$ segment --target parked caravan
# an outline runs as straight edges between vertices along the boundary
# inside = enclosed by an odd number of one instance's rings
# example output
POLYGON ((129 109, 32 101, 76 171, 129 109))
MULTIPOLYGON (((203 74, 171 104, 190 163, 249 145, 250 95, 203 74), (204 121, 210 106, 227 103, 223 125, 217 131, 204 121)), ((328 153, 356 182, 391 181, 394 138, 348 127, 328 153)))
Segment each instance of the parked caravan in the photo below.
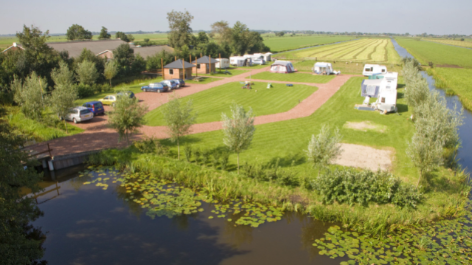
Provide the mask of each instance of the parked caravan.
POLYGON ((368 104, 370 98, 377 98, 376 102, 371 105, 374 109, 382 111, 383 113, 392 112, 396 111, 397 91, 398 77, 398 73, 394 72, 390 73, 386 73, 378 76, 374 79, 363 80, 361 87, 361 96, 366 97, 365 104, 368 104))
POLYGON ((312 69, 314 73, 321 75, 332 75, 330 74, 338 75, 342 72, 338 71, 334 71, 331 63, 322 62, 319 62, 315 63, 313 68, 312 69))
POLYGON ((229 59, 225 58, 220 58, 222 59, 217 58, 215 59, 219 62, 215 63, 215 67, 218 69, 226 69, 230 67, 230 64, 229 59))
POLYGON ((234 56, 229 58, 230 62, 230 65, 239 66, 244 66, 245 62, 246 61, 244 57, 238 56, 234 56))
POLYGON ((370 76, 378 74, 382 74, 387 73, 387 67, 383 65, 367 64, 365 64, 363 72, 364 77, 365 76, 370 76))
POLYGON ((295 72, 295 69, 290 61, 286 61, 278 60, 276 62, 271 65, 270 72, 275 73, 291 73, 295 72))

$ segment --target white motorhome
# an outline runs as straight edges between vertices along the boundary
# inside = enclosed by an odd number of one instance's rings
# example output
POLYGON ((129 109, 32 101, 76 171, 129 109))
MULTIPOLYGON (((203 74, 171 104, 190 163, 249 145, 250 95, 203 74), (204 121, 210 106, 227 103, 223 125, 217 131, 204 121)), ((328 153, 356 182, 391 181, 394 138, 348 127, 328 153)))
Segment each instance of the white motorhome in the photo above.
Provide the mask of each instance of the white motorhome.
POLYGON ((363 75, 366 76, 370 76, 374 75, 387 73, 387 67, 383 65, 369 64, 365 64, 363 71, 363 75))
POLYGON ((313 68, 312 69, 314 73, 321 75, 332 75, 330 74, 338 75, 342 72, 338 71, 334 71, 331 63, 322 62, 319 62, 315 63, 313 68))
POLYGON ((396 111, 397 91, 398 73, 394 72, 388 73, 377 75, 374 79, 363 80, 361 87, 361 96, 366 97, 365 104, 372 97, 377 98, 376 102, 372 104, 372 108, 382 111, 383 113, 392 112, 396 111))
POLYGON ((219 62, 215 63, 215 67, 218 69, 225 69, 230 67, 229 59, 225 58, 220 58, 222 59, 217 58, 215 59, 219 62))

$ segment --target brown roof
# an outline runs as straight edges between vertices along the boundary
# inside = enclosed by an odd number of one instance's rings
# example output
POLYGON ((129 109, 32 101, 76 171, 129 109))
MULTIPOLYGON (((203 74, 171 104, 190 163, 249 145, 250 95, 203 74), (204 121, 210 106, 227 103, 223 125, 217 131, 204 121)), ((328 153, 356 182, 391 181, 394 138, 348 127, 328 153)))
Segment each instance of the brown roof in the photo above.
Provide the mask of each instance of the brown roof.
POLYGON ((118 39, 110 40, 86 41, 71 41, 63 42, 47 43, 49 46, 58 51, 68 51, 70 57, 76 57, 80 56, 81 52, 85 48, 91 51, 97 55, 102 52, 108 50, 112 51, 122 44, 126 44, 126 42, 118 39))
POLYGON ((137 47, 135 46, 131 47, 134 49, 134 54, 136 55, 139 53, 142 57, 146 59, 147 57, 152 56, 164 50, 171 53, 175 50, 174 49, 166 45, 160 45, 158 46, 137 47))
POLYGON ((8 51, 13 51, 19 49, 24 50, 24 48, 16 43, 14 41, 13 45, 10 46, 3 50, 2 53, 4 53, 8 51))

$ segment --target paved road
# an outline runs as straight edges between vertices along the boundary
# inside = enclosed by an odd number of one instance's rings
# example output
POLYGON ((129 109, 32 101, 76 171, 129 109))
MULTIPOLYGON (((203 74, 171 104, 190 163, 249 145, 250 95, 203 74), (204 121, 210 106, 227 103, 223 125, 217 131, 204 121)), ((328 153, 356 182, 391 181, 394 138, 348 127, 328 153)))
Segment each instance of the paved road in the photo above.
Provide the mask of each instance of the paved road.
MULTIPOLYGON (((120 148, 126 146, 126 141, 117 142, 119 138, 118 134, 107 126, 107 116, 98 116, 89 122, 77 124, 78 127, 85 129, 83 133, 67 137, 56 139, 49 141, 50 145, 53 150, 51 155, 56 156, 110 148, 120 148)), ((309 116, 325 103, 330 97, 336 93, 339 89, 352 75, 342 75, 336 77, 326 84, 322 84, 291 82, 260 80, 251 79, 251 81, 255 81, 277 83, 288 83, 309 85, 318 87, 319 89, 291 110, 285 112, 255 117, 256 125, 304 117, 309 116)), ((176 91, 179 96, 183 97, 231 82, 237 82, 247 80, 249 76, 269 70, 269 66, 265 68, 257 69, 238 75, 226 78, 206 84, 191 84, 176 91)), ((147 105, 149 111, 154 109, 168 102, 169 98, 169 94, 163 93, 148 93, 137 93, 136 96, 142 104, 147 105)), ((143 126, 138 134, 133 136, 133 140, 147 137, 168 138, 165 126, 143 126)), ((219 130, 222 128, 221 122, 210 122, 208 123, 196 124, 191 127, 192 134, 210 131, 219 130)), ((39 146, 31 146, 31 149, 41 151, 44 145, 39 146)), ((105 109, 107 112, 111 108, 106 106, 105 109)))

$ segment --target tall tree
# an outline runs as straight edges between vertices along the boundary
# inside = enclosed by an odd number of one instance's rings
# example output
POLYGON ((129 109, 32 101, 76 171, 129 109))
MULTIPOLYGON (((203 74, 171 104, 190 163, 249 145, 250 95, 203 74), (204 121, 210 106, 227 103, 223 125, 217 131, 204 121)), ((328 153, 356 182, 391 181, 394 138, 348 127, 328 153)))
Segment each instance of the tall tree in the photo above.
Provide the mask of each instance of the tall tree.
POLYGON ((77 77, 78 81, 82 84, 89 85, 93 85, 97 79, 99 75, 95 66, 95 63, 86 60, 81 63, 78 63, 76 70, 77 77))
POLYGON ((112 85, 112 79, 118 74, 119 68, 118 63, 114 60, 109 60, 105 65, 104 75, 106 79, 108 79, 110 83, 110 88, 112 85))
POLYGON ((333 159, 340 155, 341 151, 341 148, 339 144, 342 138, 339 132, 338 128, 334 131, 329 128, 329 126, 323 125, 321 129, 319 134, 315 136, 314 133, 309 143, 306 152, 308 159, 313 165, 319 167, 319 176, 321 168, 328 166, 333 159))
POLYGON ((100 40, 109 39, 111 38, 111 36, 108 32, 107 28, 102 26, 102 27, 99 37, 100 40))
POLYGON ((191 45, 192 35, 192 29, 189 25, 194 17, 187 11, 183 12, 173 11, 167 13, 167 17, 169 24, 170 32, 168 35, 169 41, 169 45, 174 48, 178 48, 179 49, 185 45, 191 45))
POLYGON ((25 80, 24 84, 20 79, 15 78, 11 85, 11 86, 14 91, 14 99, 17 104, 20 105, 22 111, 26 117, 38 120, 40 120, 47 101, 47 97, 46 93, 47 89, 47 83, 45 78, 41 78, 34 72, 25 80))
POLYGON ((217 21, 211 25, 212 31, 212 32, 219 41, 220 45, 224 43, 229 44, 231 41, 232 36, 231 35, 232 29, 229 27, 228 22, 224 21, 217 21))
POLYGON ((119 46, 113 51, 114 59, 118 64, 120 69, 120 74, 121 72, 124 76, 125 75, 132 73, 132 66, 135 59, 134 54, 134 50, 127 44, 122 44, 119 46))
POLYGON ((100 82, 105 81, 103 76, 104 72, 105 64, 107 60, 106 58, 102 58, 98 56, 97 56, 91 51, 85 48, 84 48, 81 53, 79 57, 78 57, 74 60, 75 66, 74 68, 77 68, 79 63, 81 63, 85 61, 93 62, 99 75, 97 82, 100 82))
POLYGON ((110 126, 118 132, 120 142, 124 137, 129 145, 129 138, 130 134, 136 133, 138 128, 142 126, 144 122, 144 115, 147 111, 147 107, 139 104, 138 101, 133 98, 126 96, 120 96, 117 100, 114 107, 113 111, 109 112, 109 117, 108 122, 110 126))
POLYGON ((115 36, 118 40, 118 38, 126 42, 131 42, 135 39, 134 38, 131 34, 128 34, 128 35, 123 32, 117 31, 119 32, 116 32, 115 36))
POLYGON ((207 34, 205 32, 201 31, 198 34, 197 40, 199 45, 202 44, 207 44, 209 42, 209 38, 207 34))
POLYGON ((190 132, 190 128, 194 123, 197 115, 193 113, 192 102, 190 99, 185 105, 182 101, 178 96, 174 94, 170 99, 168 103, 164 105, 162 110, 165 122, 168 128, 168 132, 170 137, 173 142, 177 142, 178 150, 178 159, 180 159, 180 138, 184 136, 190 132))
POLYGON ((42 180, 42 175, 37 173, 33 166, 32 160, 28 158, 28 154, 17 147, 24 145, 25 141, 14 132, 5 119, 5 111, 0 108, 0 166, 2 170, 0 177, 0 223, 0 251, 1 263, 9 265, 18 264, 32 264, 35 260, 40 259, 43 255, 43 250, 41 245, 45 237, 39 228, 33 227, 30 223, 42 215, 33 198, 29 196, 24 196, 21 191, 24 188, 28 188, 35 192, 39 192, 38 182, 42 180))
POLYGON ((79 40, 92 39, 92 33, 89 31, 84 29, 83 26, 81 26, 77 24, 73 24, 72 26, 68 28, 66 35, 68 40, 79 40))
MULTIPOLYGON (((74 74, 69 68, 65 62, 61 62, 59 69, 54 69, 51 75, 53 80, 55 83, 55 88, 51 94, 50 101, 52 110, 60 116, 58 117, 64 117, 69 113, 70 108, 74 107, 74 102, 78 97, 78 93, 77 88, 74 83, 74 74)), ((64 123, 66 131, 68 134, 67 124, 64 118, 64 123)))
POLYGON ((246 112, 242 106, 235 104, 231 107, 232 117, 233 118, 229 118, 225 113, 222 113, 223 126, 223 130, 224 134, 223 143, 228 147, 230 151, 237 153, 237 170, 239 175, 239 155, 242 151, 247 149, 250 145, 255 131, 254 122, 254 118, 253 113, 251 108, 246 112))

